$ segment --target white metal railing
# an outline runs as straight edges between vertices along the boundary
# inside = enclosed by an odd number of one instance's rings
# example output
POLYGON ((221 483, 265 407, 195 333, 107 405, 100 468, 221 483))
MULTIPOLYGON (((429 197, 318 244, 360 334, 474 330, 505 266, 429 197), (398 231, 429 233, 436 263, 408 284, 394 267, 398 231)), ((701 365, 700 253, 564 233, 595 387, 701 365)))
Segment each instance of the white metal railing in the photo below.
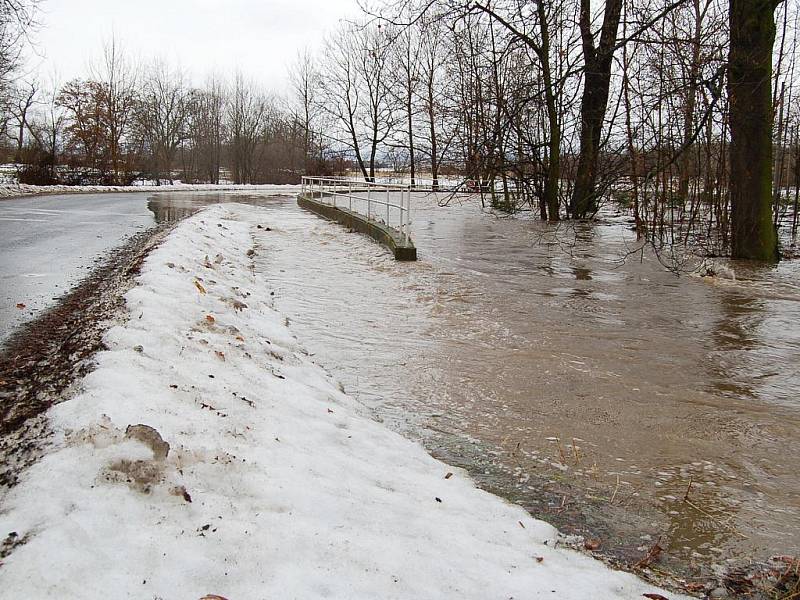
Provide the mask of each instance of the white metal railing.
POLYGON ((398 232, 403 241, 408 241, 410 236, 411 185, 371 182, 349 178, 331 177, 303 176, 301 193, 317 201, 339 208, 346 208, 352 212, 357 213, 376 223, 382 223, 398 232))

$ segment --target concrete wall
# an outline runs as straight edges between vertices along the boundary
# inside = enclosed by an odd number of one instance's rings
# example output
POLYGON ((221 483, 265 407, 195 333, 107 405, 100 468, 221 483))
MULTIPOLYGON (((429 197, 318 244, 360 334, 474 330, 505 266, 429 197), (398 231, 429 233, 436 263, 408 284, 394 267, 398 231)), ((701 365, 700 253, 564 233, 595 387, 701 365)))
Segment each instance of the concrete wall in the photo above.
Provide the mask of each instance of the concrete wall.
POLYGON ((351 229, 368 235, 391 250, 396 260, 409 261, 417 260, 416 248, 410 240, 404 241, 396 230, 376 222, 369 220, 364 216, 339 207, 335 207, 316 201, 308 196, 298 195, 297 200, 299 206, 323 217, 337 222, 351 229))

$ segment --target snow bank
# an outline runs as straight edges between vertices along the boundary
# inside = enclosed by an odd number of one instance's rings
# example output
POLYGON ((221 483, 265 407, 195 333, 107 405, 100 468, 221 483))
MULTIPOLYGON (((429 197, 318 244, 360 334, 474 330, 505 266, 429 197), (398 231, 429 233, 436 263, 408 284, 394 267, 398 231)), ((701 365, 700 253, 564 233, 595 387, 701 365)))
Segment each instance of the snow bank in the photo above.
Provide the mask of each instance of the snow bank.
POLYGON ((266 184, 260 185, 193 184, 192 184, 177 183, 170 185, 162 185, 104 186, 99 185, 71 186, 62 185, 40 186, 21 184, 0 184, 0 198, 11 198, 35 195, 56 194, 99 193, 117 193, 191 191, 257 191, 261 192, 270 191, 289 193, 296 193, 300 192, 300 186, 291 184, 281 185, 266 184))
MULTIPOLYGON (((556 530, 520 509, 474 487, 465 474, 432 458, 419 446, 376 423, 307 356, 271 305, 268 285, 254 277, 250 257, 255 235, 271 235, 255 226, 263 216, 255 207, 216 205, 188 219, 145 261, 136 287, 127 293, 128 321, 111 329, 104 339, 109 349, 97 355, 97 369, 84 379, 81 393, 48 412, 55 434, 54 449, 23 475, 21 483, 3 498, 0 531, 13 549, 0 566, 0 598, 136 598, 195 599, 214 593, 229 599, 300 598, 637 598, 654 589, 630 575, 612 571, 588 557, 555 547, 556 530)), ((281 227, 271 212, 268 227, 281 227)))

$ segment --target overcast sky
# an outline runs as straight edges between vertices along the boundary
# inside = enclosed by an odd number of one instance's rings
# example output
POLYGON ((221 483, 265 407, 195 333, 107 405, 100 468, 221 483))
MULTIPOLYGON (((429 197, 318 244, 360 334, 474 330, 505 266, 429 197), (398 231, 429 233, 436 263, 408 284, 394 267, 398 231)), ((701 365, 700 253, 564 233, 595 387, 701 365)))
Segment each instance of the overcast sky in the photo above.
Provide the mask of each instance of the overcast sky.
POLYGON ((246 75, 279 92, 285 90, 287 66, 301 49, 307 46, 313 49, 325 32, 334 28, 340 19, 358 15, 357 0, 43 0, 42 30, 36 36, 38 42, 37 55, 30 60, 46 79, 55 70, 62 81, 85 74, 89 63, 100 56, 103 41, 113 34, 130 52, 147 60, 160 56, 181 65, 199 84, 207 71, 232 72, 238 67, 246 75))

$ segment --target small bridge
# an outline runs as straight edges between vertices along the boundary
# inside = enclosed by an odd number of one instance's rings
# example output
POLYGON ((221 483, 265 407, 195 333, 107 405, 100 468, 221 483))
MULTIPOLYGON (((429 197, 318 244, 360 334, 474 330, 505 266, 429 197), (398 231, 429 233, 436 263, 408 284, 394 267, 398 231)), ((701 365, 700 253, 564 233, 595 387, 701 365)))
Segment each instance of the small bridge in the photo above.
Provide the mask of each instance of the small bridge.
POLYGON ((396 260, 413 261, 417 259, 417 252, 409 234, 411 199, 411 185, 378 183, 344 178, 334 178, 303 176, 301 193, 297 198, 298 205, 302 208, 368 235, 391 250, 396 260))

